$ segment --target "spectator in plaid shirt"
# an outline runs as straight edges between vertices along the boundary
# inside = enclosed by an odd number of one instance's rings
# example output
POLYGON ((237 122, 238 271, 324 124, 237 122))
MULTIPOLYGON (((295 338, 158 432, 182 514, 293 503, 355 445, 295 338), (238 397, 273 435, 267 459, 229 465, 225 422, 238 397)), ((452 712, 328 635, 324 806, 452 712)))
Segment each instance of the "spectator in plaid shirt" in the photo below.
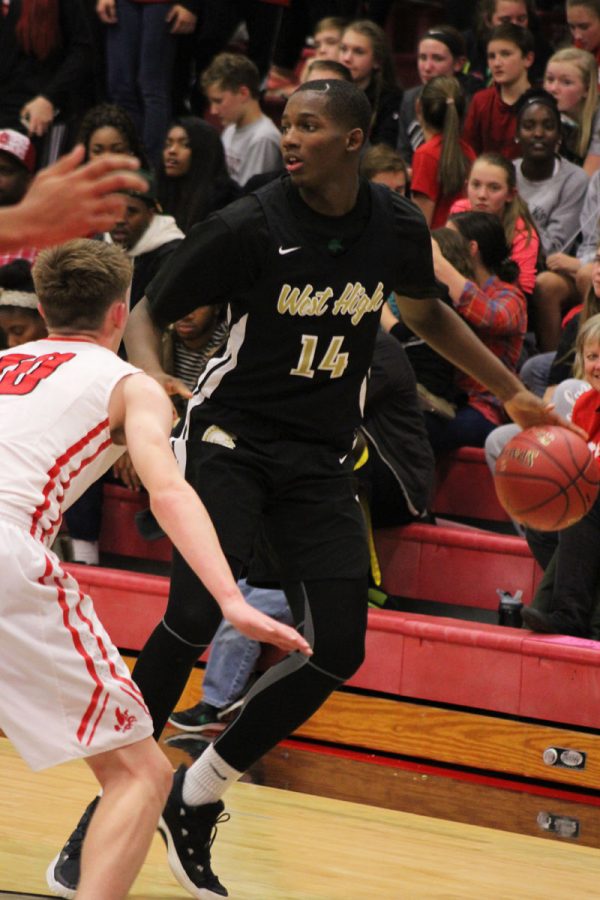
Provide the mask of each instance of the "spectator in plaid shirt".
MULTIPOLYGON (((475 277, 473 281, 466 279, 445 257, 435 236, 442 240, 445 228, 436 232, 432 241, 435 277, 446 286, 454 308, 467 322, 486 346, 512 371, 516 372, 522 349, 527 323, 526 301, 524 295, 517 285, 518 267, 511 259, 501 223, 492 213, 468 212, 451 216, 447 227, 457 231, 465 238, 465 249, 470 257, 475 277)), ((457 386, 461 394, 455 417, 451 419, 432 418, 427 427, 435 452, 450 450, 460 446, 482 446, 489 432, 504 420, 500 401, 470 376, 458 373, 457 386)))

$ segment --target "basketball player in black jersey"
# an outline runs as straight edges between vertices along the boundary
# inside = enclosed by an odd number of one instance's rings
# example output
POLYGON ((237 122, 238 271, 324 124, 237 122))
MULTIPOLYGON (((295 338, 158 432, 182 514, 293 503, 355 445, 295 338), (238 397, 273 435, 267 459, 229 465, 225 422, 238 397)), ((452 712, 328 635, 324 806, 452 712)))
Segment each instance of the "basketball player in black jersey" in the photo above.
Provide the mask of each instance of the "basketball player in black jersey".
MULTIPOLYGON (((214 898, 228 895, 210 868, 210 835, 223 807, 221 795, 254 762, 308 718, 362 664, 367 617, 367 552, 362 518, 354 493, 347 459, 361 415, 366 379, 383 302, 394 289, 404 321, 449 359, 492 389, 522 426, 559 420, 482 345, 453 311, 437 300, 428 230, 422 216, 410 202, 386 188, 358 180, 359 157, 372 114, 364 93, 345 81, 306 82, 290 98, 282 119, 282 149, 287 175, 211 216, 193 230, 154 280, 132 315, 127 347, 131 360, 156 377, 172 394, 186 389, 159 369, 159 329, 202 304, 227 304, 231 335, 223 355, 209 363, 193 395, 175 443, 176 457, 209 511, 236 578, 252 559, 257 537, 271 552, 294 614, 315 652, 310 659, 293 653, 269 671, 252 689, 238 717, 188 770, 179 770, 161 824, 173 873, 195 898, 214 898)), ((156 737, 160 734, 196 662, 219 624, 219 607, 175 552, 167 612, 142 651, 133 674, 153 717, 156 737)))

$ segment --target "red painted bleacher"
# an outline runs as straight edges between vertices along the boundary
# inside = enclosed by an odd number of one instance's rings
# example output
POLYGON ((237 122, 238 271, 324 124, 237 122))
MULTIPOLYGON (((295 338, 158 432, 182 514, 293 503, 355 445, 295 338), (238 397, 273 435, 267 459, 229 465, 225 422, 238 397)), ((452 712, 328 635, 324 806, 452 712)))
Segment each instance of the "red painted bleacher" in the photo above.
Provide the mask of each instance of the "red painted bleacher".
MULTIPOLYGON (((349 683, 355 687, 384 693, 584 727, 597 727, 600 698, 600 642, 557 636, 539 636, 523 630, 408 613, 370 610, 365 662, 349 683)), ((83 589, 91 594, 104 625, 120 647, 135 651, 141 647, 164 612, 169 580, 163 577, 74 565, 68 567, 77 578, 83 589)))
POLYGON ((392 595, 488 609, 494 609, 498 603, 497 588, 512 592, 522 589, 524 602, 530 603, 542 573, 532 556, 524 539, 517 536, 498 534, 474 528, 447 527, 442 525, 413 524, 397 528, 383 529, 375 533, 375 542, 385 590, 392 595))
POLYGON ((491 473, 485 461, 483 448, 463 447, 439 460, 436 467, 436 482, 432 508, 437 515, 452 516, 485 520, 492 522, 506 522, 511 520, 497 498, 491 473))

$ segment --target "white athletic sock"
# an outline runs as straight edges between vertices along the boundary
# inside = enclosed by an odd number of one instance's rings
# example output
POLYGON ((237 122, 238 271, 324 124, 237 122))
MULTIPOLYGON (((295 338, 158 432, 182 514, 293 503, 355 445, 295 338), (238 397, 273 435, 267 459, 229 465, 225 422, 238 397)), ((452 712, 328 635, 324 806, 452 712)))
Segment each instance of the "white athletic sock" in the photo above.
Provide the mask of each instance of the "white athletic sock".
POLYGON ((99 545, 98 541, 89 541, 78 539, 72 539, 72 547, 73 561, 90 565, 98 565, 99 561, 99 545))
POLYGON ((228 765, 219 755, 211 743, 195 763, 187 770, 184 781, 182 794, 184 803, 191 806, 216 802, 220 799, 230 785, 237 781, 243 773, 228 765))

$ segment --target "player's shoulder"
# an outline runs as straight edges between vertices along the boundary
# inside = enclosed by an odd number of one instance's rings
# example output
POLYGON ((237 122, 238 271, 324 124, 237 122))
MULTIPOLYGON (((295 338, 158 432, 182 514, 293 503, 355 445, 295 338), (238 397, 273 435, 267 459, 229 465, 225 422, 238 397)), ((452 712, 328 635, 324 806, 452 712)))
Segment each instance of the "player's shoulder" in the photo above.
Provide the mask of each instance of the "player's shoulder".
POLYGON ((379 192, 380 196, 384 197, 389 204, 395 225, 397 229, 401 230, 404 236, 412 233, 420 235, 428 230, 425 220, 421 212, 415 204, 408 198, 395 192, 384 186, 371 183, 371 187, 372 191, 379 192))

